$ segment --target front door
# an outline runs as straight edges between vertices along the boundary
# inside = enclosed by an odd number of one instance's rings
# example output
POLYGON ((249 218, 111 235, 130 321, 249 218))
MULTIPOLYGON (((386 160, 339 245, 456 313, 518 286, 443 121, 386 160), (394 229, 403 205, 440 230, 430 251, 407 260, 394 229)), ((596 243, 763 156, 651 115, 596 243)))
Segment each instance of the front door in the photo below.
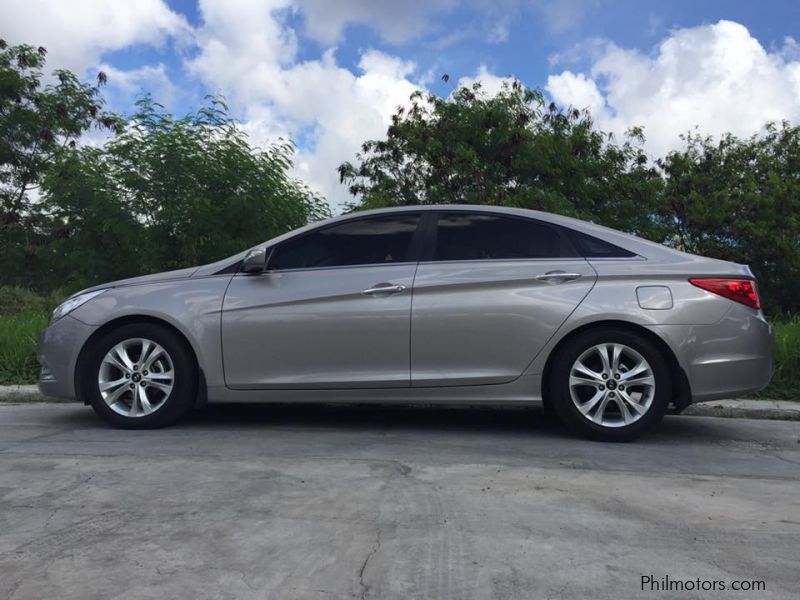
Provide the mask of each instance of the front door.
POLYGON ((223 358, 226 384, 233 389, 326 389, 356 387, 406 387, 410 385, 409 362, 409 340, 411 297, 416 261, 412 259, 412 243, 420 219, 417 212, 366 218, 355 218, 290 238, 273 249, 265 273, 256 275, 237 274, 231 281, 223 304, 222 327, 223 358))
POLYGON ((596 279, 596 273, 555 227, 538 221, 486 212, 443 212, 439 214, 431 254, 419 264, 415 280, 412 316, 411 355, 412 387, 505 383, 519 377, 546 343, 588 293, 596 279))

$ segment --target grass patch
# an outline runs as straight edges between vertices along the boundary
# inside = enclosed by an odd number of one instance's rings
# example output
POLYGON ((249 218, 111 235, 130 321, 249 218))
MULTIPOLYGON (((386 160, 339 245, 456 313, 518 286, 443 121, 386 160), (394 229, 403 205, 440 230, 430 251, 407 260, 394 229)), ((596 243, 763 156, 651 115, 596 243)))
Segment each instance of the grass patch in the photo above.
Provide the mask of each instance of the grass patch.
POLYGON ((46 295, 41 295, 29 289, 17 286, 0 286, 0 316, 15 315, 23 313, 40 313, 49 314, 66 296, 59 291, 52 292, 46 295))
POLYGON ((15 315, 0 315, 0 384, 19 384, 34 383, 37 378, 39 367, 36 357, 36 351, 38 335, 48 325, 48 312, 23 312, 15 315))
POLYGON ((50 403, 74 403, 73 400, 45 396, 37 392, 33 393, 14 393, 0 396, 0 404, 50 403))
POLYGON ((773 322, 775 338, 775 371, 769 386, 757 396, 766 399, 791 400, 800 401, 800 315, 788 320, 773 322))
POLYGON ((47 326, 50 313, 63 297, 58 291, 47 295, 41 295, 25 288, 13 286, 0 286, 0 385, 36 383, 39 367, 36 357, 36 350, 39 333, 47 326))

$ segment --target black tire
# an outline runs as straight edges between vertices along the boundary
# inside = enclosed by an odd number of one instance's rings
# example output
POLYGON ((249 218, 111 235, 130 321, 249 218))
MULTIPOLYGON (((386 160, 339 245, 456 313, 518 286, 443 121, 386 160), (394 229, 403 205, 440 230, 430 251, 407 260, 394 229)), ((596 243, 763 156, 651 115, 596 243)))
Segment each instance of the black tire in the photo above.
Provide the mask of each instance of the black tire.
POLYGON ((107 333, 90 349, 79 374, 80 399, 90 404, 98 415, 115 427, 126 429, 151 429, 163 427, 174 423, 189 412, 193 406, 197 395, 197 366, 193 353, 184 340, 168 328, 152 323, 134 323, 121 326, 107 333), (102 361, 108 352, 116 345, 123 341, 138 338, 148 339, 162 346, 171 359, 174 375, 172 389, 155 411, 146 415, 133 417, 120 414, 111 408, 102 397, 98 381, 102 361))
POLYGON ((669 367, 661 350, 647 338, 625 329, 608 327, 599 327, 582 333, 567 341, 557 352, 553 359, 549 381, 549 399, 563 423, 580 436, 599 441, 626 442, 634 440, 648 429, 654 426, 663 418, 671 398, 672 385, 669 367), (571 398, 569 382, 573 364, 585 352, 594 346, 611 343, 622 344, 638 352, 649 364, 655 380, 655 388, 652 401, 647 411, 635 421, 629 424, 613 427, 594 422, 580 411, 571 398))

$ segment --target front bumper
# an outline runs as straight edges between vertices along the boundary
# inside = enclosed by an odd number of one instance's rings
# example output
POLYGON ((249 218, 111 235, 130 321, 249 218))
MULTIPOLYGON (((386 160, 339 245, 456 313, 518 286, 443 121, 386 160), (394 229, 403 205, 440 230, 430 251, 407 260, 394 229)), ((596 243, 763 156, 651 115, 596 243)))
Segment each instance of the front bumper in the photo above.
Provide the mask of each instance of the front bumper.
POLYGON ((714 325, 668 325, 652 327, 671 347, 688 378, 693 402, 739 397, 760 391, 768 385, 773 373, 773 329, 760 315, 745 307, 736 306, 714 325))
POLYGON ((38 352, 38 359, 42 367, 38 382, 38 388, 43 395, 69 399, 76 399, 75 382, 75 370, 80 352, 87 340, 98 327, 88 325, 68 315, 51 324, 39 335, 38 352))

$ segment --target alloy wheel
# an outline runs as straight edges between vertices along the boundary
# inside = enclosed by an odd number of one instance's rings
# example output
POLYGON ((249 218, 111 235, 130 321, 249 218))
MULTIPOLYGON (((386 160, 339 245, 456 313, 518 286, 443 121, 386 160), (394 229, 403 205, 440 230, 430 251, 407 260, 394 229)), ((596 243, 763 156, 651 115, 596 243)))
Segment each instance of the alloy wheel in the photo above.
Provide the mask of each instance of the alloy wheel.
POLYGON ((606 427, 622 427, 634 423, 646 414, 653 402, 656 386, 655 376, 649 362, 638 352, 629 346, 619 343, 604 343, 593 346, 581 354, 572 365, 569 378, 569 392, 573 403, 580 413, 588 420, 606 427))
POLYGON ((143 338, 134 338, 120 341, 108 351, 100 363, 97 380, 101 397, 113 411, 123 416, 137 418, 149 415, 163 407, 172 392, 175 382, 175 373, 172 359, 167 351, 159 344, 151 340, 143 338))

